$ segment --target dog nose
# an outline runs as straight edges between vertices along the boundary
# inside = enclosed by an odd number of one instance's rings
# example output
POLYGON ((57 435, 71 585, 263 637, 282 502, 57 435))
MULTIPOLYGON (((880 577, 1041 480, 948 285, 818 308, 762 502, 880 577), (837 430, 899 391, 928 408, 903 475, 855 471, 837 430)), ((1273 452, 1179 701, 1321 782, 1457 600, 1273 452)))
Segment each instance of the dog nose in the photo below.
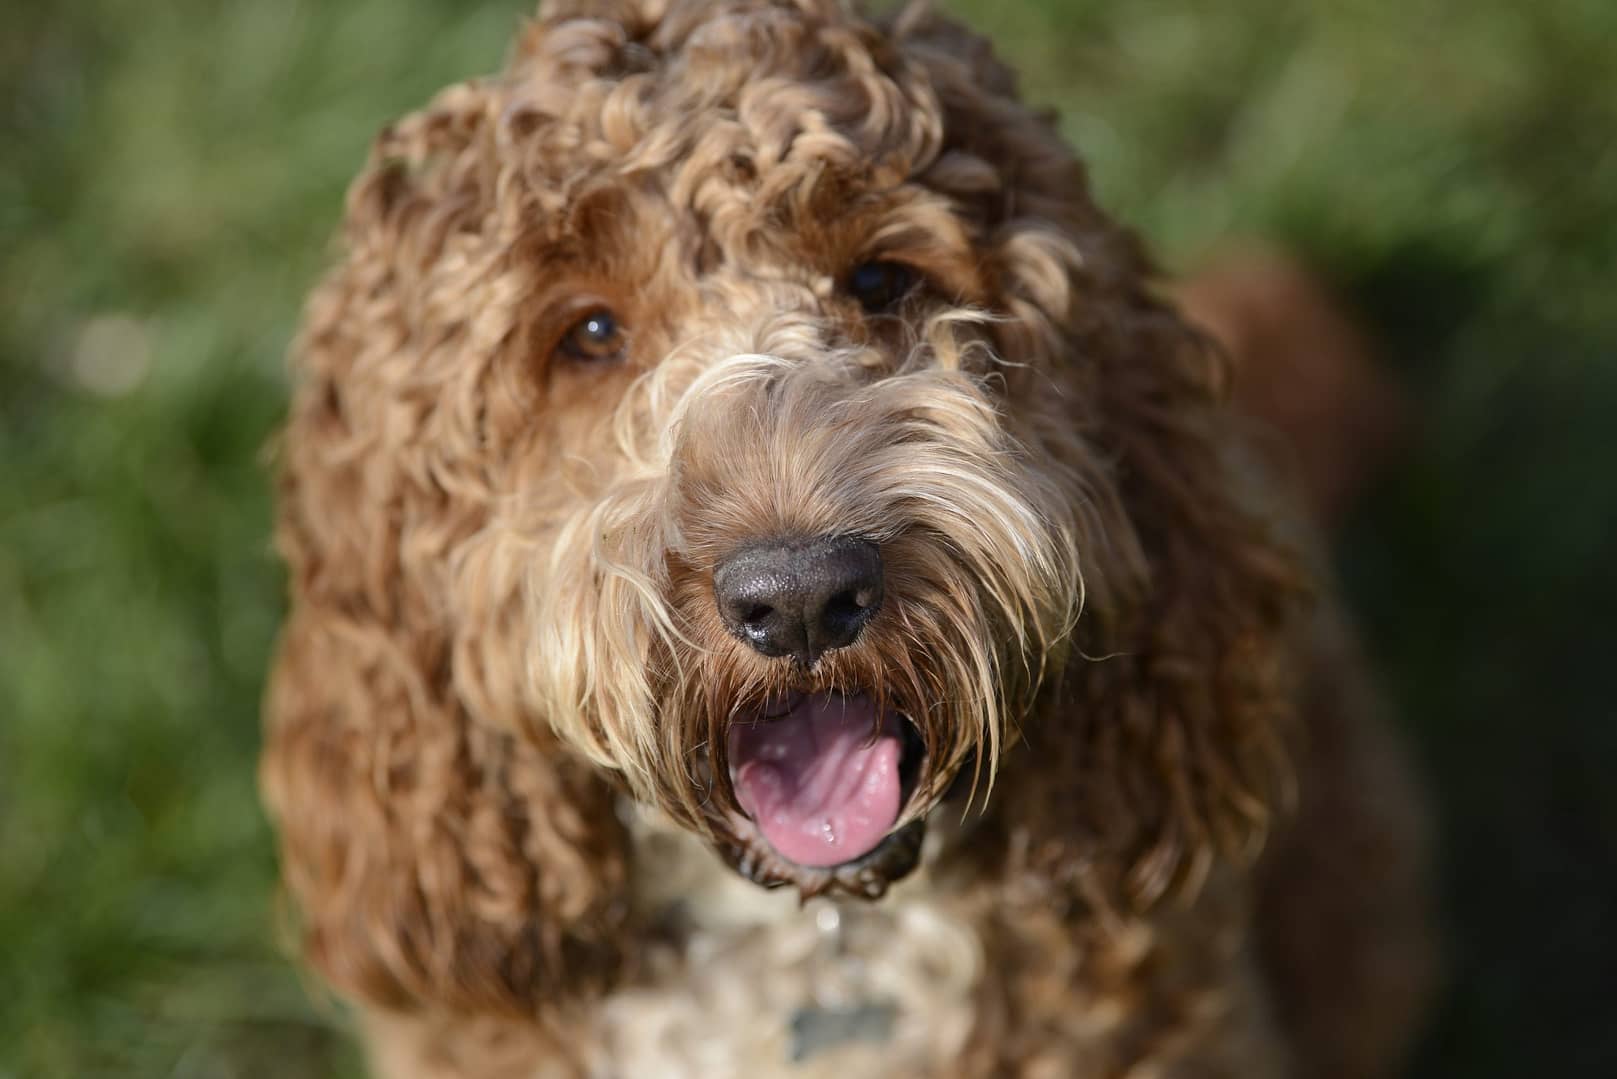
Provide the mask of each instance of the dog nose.
POLYGON ((855 536, 822 536, 807 540, 775 540, 744 547, 719 564, 713 577, 717 607, 727 627, 759 653, 773 657, 791 655, 805 667, 813 665, 824 652, 852 644, 881 605, 883 594, 882 562, 878 545, 855 536))

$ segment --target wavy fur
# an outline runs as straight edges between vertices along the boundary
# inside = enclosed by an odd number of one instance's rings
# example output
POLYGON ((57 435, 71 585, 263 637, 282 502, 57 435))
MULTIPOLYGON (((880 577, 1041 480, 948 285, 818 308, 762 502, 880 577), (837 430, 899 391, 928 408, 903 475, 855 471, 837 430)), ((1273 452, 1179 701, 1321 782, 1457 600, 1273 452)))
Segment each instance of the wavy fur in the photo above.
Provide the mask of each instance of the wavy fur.
MULTIPOLYGON (((1307 575, 1222 407, 1226 377, 1218 354, 1155 296, 1152 271, 1132 238, 1091 205, 1083 170, 978 39, 915 6, 881 23, 820 0, 551 3, 525 31, 505 73, 452 88, 382 132, 348 198, 343 259, 311 299, 295 352, 297 390, 280 448, 278 547, 289 565, 292 607, 272 682, 263 773, 305 954, 340 990, 367 1005, 377 1062, 398 1074, 498 1074, 512 1048, 585 1071, 604 1042, 594 999, 667 979, 646 965, 667 910, 647 908, 649 848, 628 807, 640 805, 747 873, 813 894, 877 898, 895 882, 882 866, 808 873, 758 859, 730 789, 723 731, 738 714, 783 688, 861 690, 911 717, 927 761, 903 822, 936 817, 923 875, 960 899, 961 933, 1007 956, 993 978, 976 968, 973 1047, 960 1074, 1003 1074, 1012 1061, 1100 1059, 1051 1017, 1106 983, 1095 971, 1051 977, 1009 959, 1039 932, 1058 950, 1152 914, 1166 895, 1210 912, 1204 931, 1244 933, 1243 877, 1286 804, 1310 652, 1307 575), (711 598, 714 565, 749 539, 854 533, 881 544, 889 600, 863 637, 804 673, 754 654, 724 631, 711 598), (872 258, 903 261, 929 283, 894 314, 868 318, 839 288, 850 268, 872 258), (586 368, 556 352, 561 335, 591 306, 614 308, 631 333, 624 362, 586 368), (1029 894, 1042 897, 1018 928, 999 919, 1029 894)), ((1208 993, 1247 993, 1241 950, 1200 964, 1208 993)), ((1261 1005, 1245 1006, 1225 1047, 1261 1043, 1261 1005)), ((1161 940, 1195 939, 1195 918, 1178 915, 1161 940)), ((1211 1061, 1217 1032, 1174 1043, 1211 1061)))

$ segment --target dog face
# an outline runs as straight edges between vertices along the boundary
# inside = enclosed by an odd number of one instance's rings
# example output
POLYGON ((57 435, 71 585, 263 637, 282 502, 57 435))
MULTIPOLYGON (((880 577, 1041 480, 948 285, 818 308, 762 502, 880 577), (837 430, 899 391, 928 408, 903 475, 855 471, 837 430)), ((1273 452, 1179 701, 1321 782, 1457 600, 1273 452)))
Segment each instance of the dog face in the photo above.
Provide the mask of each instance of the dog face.
MULTIPOLYGON (((972 72, 929 68, 924 47, 820 5, 687 5, 656 20, 561 19, 536 25, 500 89, 493 213, 505 223, 501 340, 480 357, 485 399, 507 385, 504 410, 479 400, 471 449, 489 457, 490 521, 461 551, 449 595, 470 623, 502 610, 511 632, 479 643, 520 652, 521 685, 489 686, 491 660, 469 647, 457 659, 470 696, 519 695, 486 715, 531 717, 689 826, 710 831, 739 868, 760 881, 876 893, 913 865, 925 815, 960 777, 986 786, 997 756, 1058 662, 1084 592, 1082 523, 1096 458, 1071 433, 1083 406, 1063 359, 1077 266, 1071 197, 1053 204, 989 163, 1006 151, 971 129, 993 118, 952 114, 944 97, 972 72)), ((1020 113, 1005 138, 1043 150, 1050 137, 1020 113)), ((1057 171, 1075 193, 1082 180, 1071 167, 1057 171)))
POLYGON ((758 882, 875 897, 914 866, 924 820, 950 794, 988 808, 1027 872, 1083 890, 1152 899, 1261 831, 1277 771, 1278 653, 1296 588, 1291 564, 1241 503, 1215 406, 1222 368, 1147 287, 1148 269, 1130 236, 1093 209, 1081 168, 976 37, 918 10, 873 24, 821 0, 556 4, 526 31, 505 74, 452 88, 383 132, 349 198, 343 262, 311 300, 297 352, 300 383, 283 443, 279 544, 292 570, 292 611, 272 689, 265 782, 317 962, 373 999, 432 993, 469 1007, 527 999, 506 968, 514 954, 566 970, 610 965, 565 957, 616 940, 627 842, 611 808, 620 792, 667 811, 758 882), (503 956, 500 976, 447 993, 476 956, 503 956))

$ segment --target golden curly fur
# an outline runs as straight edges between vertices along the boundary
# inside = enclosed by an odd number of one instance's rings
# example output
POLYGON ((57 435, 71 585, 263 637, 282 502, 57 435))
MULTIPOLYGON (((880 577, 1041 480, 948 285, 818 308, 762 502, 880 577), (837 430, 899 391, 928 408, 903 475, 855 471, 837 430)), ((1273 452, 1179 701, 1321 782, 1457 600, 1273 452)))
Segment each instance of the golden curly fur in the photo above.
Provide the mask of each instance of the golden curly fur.
POLYGON ((527 27, 502 75, 453 87, 382 132, 349 195, 342 261, 310 300, 296 352, 297 390, 280 449, 279 541, 293 600, 270 690, 263 775, 306 958, 360 1009, 375 1068, 384 1075, 1376 1075, 1396 1061, 1423 987, 1418 816, 1401 767, 1303 554, 1307 545, 1224 409, 1221 358, 1162 301, 1138 244, 1092 205, 1082 168, 980 40, 919 6, 868 21, 831 0, 558 0, 527 27), (912 722, 925 754, 893 838, 863 861, 814 870, 775 854, 739 806, 726 761, 728 726, 775 694, 858 690, 912 722), (887 600, 862 636, 808 668, 758 654, 727 632, 713 604, 714 566, 758 536, 856 534, 880 545, 887 600), (922 285, 874 315, 847 293, 848 274, 871 261, 906 266, 922 285), (610 357, 569 348, 582 316, 611 310, 625 335, 610 357))

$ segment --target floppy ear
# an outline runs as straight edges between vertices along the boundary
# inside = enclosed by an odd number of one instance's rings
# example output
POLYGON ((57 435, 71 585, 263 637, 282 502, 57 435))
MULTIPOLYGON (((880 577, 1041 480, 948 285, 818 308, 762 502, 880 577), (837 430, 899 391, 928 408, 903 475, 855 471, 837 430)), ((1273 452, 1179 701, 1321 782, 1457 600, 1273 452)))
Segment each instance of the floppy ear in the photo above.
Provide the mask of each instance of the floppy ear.
POLYGON ((608 789, 584 769, 546 747, 470 722, 436 683, 432 660, 442 661, 441 648, 360 610, 331 607, 300 597, 286 630, 270 693, 267 742, 261 773, 265 796, 279 830, 283 877, 292 899, 304 957, 343 993, 392 1010, 428 1005, 464 1012, 534 1015, 542 1006, 592 991, 611 977, 618 960, 624 856, 608 789))
POLYGON ((520 293, 483 252, 496 249, 476 127, 490 111, 471 89, 459 88, 383 135, 370 167, 349 193, 346 258, 310 301, 296 355, 298 387, 280 446, 278 545, 289 567, 291 608, 268 693, 262 785, 280 835, 284 879, 295 905, 305 954, 339 989, 378 1005, 522 1014, 611 976, 622 931, 625 842, 607 783, 556 744, 540 718, 521 715, 509 690, 520 646, 506 606, 489 597, 463 604, 453 580, 457 558, 512 481, 496 469, 522 456, 515 441, 534 426, 524 398, 501 391, 497 349, 519 323, 500 298, 520 293))
MULTIPOLYGON (((1286 791, 1285 727, 1293 706, 1286 674, 1306 578, 1255 495, 1263 486, 1242 456, 1232 417, 1224 407, 1224 364, 1211 344, 1150 293, 1151 268, 1135 240, 1093 206, 1085 173, 1048 117, 1031 116, 980 38, 914 4, 893 22, 910 58, 926 67, 947 117, 945 146, 988 165, 1000 184, 953 192, 964 212, 978 214, 986 242, 985 268, 999 280, 1009 317, 993 327, 1000 353, 1014 359, 1041 358, 1000 372, 1015 403, 1008 418, 1045 461, 1073 476, 1086 600, 1061 681, 1048 685, 1020 744, 1003 755, 987 812, 1011 863, 1001 869, 1064 884, 1094 906, 1144 906, 1173 891, 1192 892, 1217 853, 1253 855, 1286 791)), ((947 170, 932 185, 947 190, 947 170)))
POLYGON ((1281 538, 1276 509, 1259 503, 1256 464, 1244 456, 1234 420, 1224 406, 1224 366, 1213 345, 1145 291, 1142 260, 1125 241, 1111 253, 1137 269, 1120 275, 1119 290, 1093 306, 1109 313, 1074 334, 1092 404, 1084 437, 1091 451, 1110 462, 1107 497, 1096 498, 1095 550, 1083 553, 1106 583, 1080 621, 1069 667, 1027 733, 1028 742, 1001 788, 1018 804, 1001 808, 1008 823, 1025 830, 1026 849, 1049 879, 1067 877, 1090 900, 1144 907, 1170 893, 1193 894, 1217 854, 1241 860, 1255 855, 1290 786, 1284 746, 1289 741, 1298 615, 1306 605, 1307 578, 1297 557, 1281 538))

